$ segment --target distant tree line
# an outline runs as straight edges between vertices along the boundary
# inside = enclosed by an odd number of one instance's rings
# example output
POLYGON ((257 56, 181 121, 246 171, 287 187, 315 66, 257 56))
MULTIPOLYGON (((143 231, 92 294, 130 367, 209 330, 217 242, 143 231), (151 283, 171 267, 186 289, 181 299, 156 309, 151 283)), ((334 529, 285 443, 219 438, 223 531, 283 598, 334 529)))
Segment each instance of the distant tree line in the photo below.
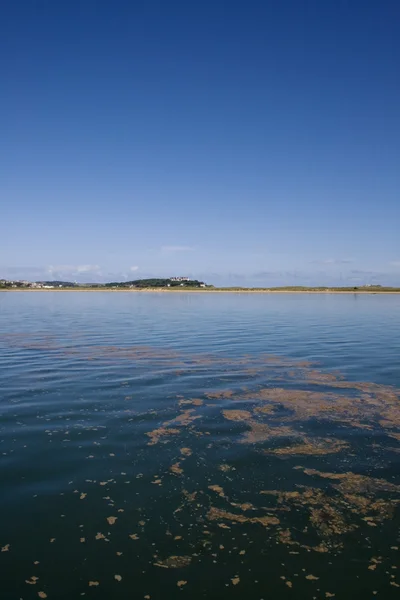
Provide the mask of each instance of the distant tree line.
POLYGON ((51 285, 55 287, 60 287, 58 286, 67 287, 76 287, 77 285, 76 283, 64 281, 60 281, 56 280, 57 281, 45 281, 37 282, 35 283, 40 283, 44 285, 51 285))
POLYGON ((200 287, 204 283, 197 280, 182 281, 174 281, 170 279, 156 278, 152 278, 146 279, 135 280, 124 282, 112 282, 104 284, 104 287, 120 287, 124 288, 128 287, 141 288, 151 288, 174 287, 200 287))

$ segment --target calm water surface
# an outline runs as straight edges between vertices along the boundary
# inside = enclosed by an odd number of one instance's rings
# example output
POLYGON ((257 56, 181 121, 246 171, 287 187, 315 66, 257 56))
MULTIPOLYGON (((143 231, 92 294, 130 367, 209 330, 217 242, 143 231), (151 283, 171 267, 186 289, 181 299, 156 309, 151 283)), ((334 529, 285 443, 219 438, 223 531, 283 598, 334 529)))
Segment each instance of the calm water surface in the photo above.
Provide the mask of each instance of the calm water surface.
POLYGON ((400 594, 400 426, 400 295, 294 295, 20 292, 0 294, 0 466, 1 472, 0 599, 8 600, 95 598, 99 600, 120 599, 310 599, 398 598, 400 594))

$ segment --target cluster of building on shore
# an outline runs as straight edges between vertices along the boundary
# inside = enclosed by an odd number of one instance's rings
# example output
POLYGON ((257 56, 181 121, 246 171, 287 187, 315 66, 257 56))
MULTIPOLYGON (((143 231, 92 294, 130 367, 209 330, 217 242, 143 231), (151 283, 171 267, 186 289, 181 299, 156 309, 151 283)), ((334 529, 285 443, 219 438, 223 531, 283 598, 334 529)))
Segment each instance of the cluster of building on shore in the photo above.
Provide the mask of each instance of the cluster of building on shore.
POLYGON ((207 287, 205 283, 197 280, 194 280, 188 277, 171 277, 167 279, 144 279, 132 282, 122 283, 117 286, 113 286, 113 289, 117 289, 117 287, 128 287, 129 289, 133 289, 147 287, 151 288, 154 287, 168 287, 166 288, 181 286, 179 287, 184 287, 191 286, 203 288, 207 287))
MULTIPOLYGON (((14 280, 0 279, 0 288, 15 288, 38 289, 52 289, 68 287, 79 287, 79 285, 86 285, 89 287, 108 287, 110 284, 82 284, 54 281, 56 282, 32 282, 25 280, 14 280)), ((199 282, 188 277, 172 277, 166 280, 139 280, 135 282, 122 282, 118 284, 112 284, 112 289, 116 289, 120 287, 127 287, 132 288, 143 287, 143 284, 148 284, 150 288, 153 283, 157 287, 161 287, 161 284, 167 287, 183 286, 197 284, 197 287, 205 288, 206 284, 203 282, 199 282)))
POLYGON ((0 279, 0 287, 22 288, 45 289, 53 289, 56 287, 64 287, 61 285, 58 286, 50 285, 38 282, 31 282, 23 280, 16 280, 18 281, 12 280, 0 279))
MULTIPOLYGON (((180 283, 181 287, 185 285, 185 283, 192 281, 189 277, 171 277, 170 280, 171 282, 176 283, 180 283)), ((206 284, 203 282, 199 282, 199 287, 206 287, 206 284)), ((171 284, 167 284, 167 287, 171 287, 171 284)))

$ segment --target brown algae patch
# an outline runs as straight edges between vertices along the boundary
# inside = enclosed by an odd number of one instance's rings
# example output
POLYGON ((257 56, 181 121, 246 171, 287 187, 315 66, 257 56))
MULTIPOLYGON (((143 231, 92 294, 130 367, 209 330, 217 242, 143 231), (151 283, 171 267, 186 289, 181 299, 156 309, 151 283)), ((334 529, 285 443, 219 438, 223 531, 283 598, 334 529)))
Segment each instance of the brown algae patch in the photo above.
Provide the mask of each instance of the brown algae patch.
POLYGON ((273 439, 277 437, 288 437, 294 435, 294 431, 290 427, 282 426, 271 427, 263 423, 260 423, 256 421, 252 421, 248 423, 250 425, 251 429, 244 434, 241 440, 241 443, 248 443, 252 444, 261 442, 273 439))
POLYGON ((400 493, 400 485, 396 485, 385 480, 362 475, 355 474, 351 472, 342 473, 342 474, 322 472, 314 469, 304 469, 304 474, 311 476, 318 476, 322 478, 326 478, 331 480, 340 481, 339 485, 334 483, 333 487, 344 493, 350 494, 355 493, 373 493, 380 491, 400 493))
POLYGON ((215 492, 221 497, 225 498, 225 496, 223 488, 221 486, 214 484, 216 485, 211 485, 207 488, 215 492))
POLYGON ((279 525, 280 521, 277 517, 268 515, 261 517, 248 517, 244 515, 232 513, 215 507, 211 507, 207 514, 207 517, 210 521, 225 520, 236 523, 245 523, 260 524, 266 527, 273 525, 279 525))
POLYGON ((192 450, 189 448, 182 448, 181 447, 180 452, 184 457, 188 457, 192 455, 192 450))
POLYGON ((196 406, 202 406, 204 403, 205 402, 201 399, 182 399, 178 401, 179 406, 189 405, 196 406))
POLYGON ((192 557, 188 556, 177 556, 173 555, 163 560, 158 560, 154 564, 155 566, 163 568, 175 568, 173 569, 186 567, 192 562, 192 557))
POLYGON ((230 502, 230 505, 238 508, 243 511, 256 510, 256 509, 253 504, 249 503, 242 503, 230 502))
POLYGON ((198 418, 200 418, 201 417, 192 413, 195 413, 195 409, 188 409, 183 411, 177 416, 177 417, 171 420, 164 424, 165 425, 176 424, 181 426, 185 426, 188 425, 198 418))
POLYGON ((327 502, 320 507, 312 508, 310 510, 310 522, 318 531, 323 537, 332 537, 352 531, 358 527, 354 524, 351 524, 346 521, 343 515, 339 510, 327 502))
POLYGON ((318 416, 326 413, 328 418, 338 412, 344 412, 355 413, 353 398, 342 397, 338 394, 326 392, 319 392, 308 390, 297 390, 281 388, 263 388, 259 390, 245 395, 245 399, 250 399, 255 402, 266 402, 276 404, 291 411, 292 415, 298 420, 303 420, 318 416))
POLYGON ((285 511, 294 508, 307 511, 309 524, 324 541, 322 545, 316 546, 310 546, 292 538, 292 534, 289 530, 278 532, 278 541, 290 545, 295 544, 307 549, 321 552, 325 552, 333 548, 340 549, 344 543, 342 536, 359 528, 363 525, 375 526, 377 522, 393 518, 394 509, 400 500, 396 499, 377 498, 375 494, 382 491, 399 493, 400 487, 384 480, 348 473, 343 474, 325 473, 311 469, 303 469, 305 474, 330 480, 328 484, 330 489, 326 492, 322 489, 302 486, 297 486, 299 490, 289 491, 272 490, 260 492, 261 494, 275 496, 277 504, 277 509, 285 511))
POLYGON ((222 412, 225 419, 236 422, 244 422, 250 429, 243 434, 240 443, 247 443, 252 444, 272 439, 276 437, 284 437, 291 436, 295 433, 290 427, 282 426, 271 427, 264 423, 257 421, 249 411, 243 410, 223 410, 222 412))
POLYGON ((219 470, 223 472, 231 472, 229 471, 234 470, 234 467, 225 463, 222 464, 218 466, 219 470))
POLYGON ((197 492, 196 491, 191 493, 187 490, 183 489, 182 492, 182 493, 184 497, 187 502, 193 502, 195 501, 197 496, 197 492))
POLYGON ((172 465, 171 465, 169 469, 173 474, 177 475, 181 475, 183 474, 183 470, 180 466, 180 462, 177 462, 172 465))
POLYGON ((233 421, 246 422, 247 422, 252 419, 252 413, 248 411, 244 410, 223 410, 222 413, 225 418, 225 419, 233 421))
POLYGON ((317 456, 337 453, 349 448, 349 444, 342 440, 337 440, 330 438, 303 438, 302 443, 297 443, 279 448, 270 449, 263 452, 266 454, 281 456, 304 455, 312 455, 317 456))
POLYGON ((169 436, 178 435, 181 433, 179 429, 173 428, 161 427, 145 434, 152 440, 147 445, 154 445, 159 443, 162 439, 164 443, 168 440, 164 440, 164 438, 169 436))
MULTIPOLYGON (((335 378, 329 380, 329 387, 336 391, 297 390, 281 388, 264 388, 243 394, 236 399, 256 403, 253 413, 269 414, 274 418, 274 406, 288 410, 290 414, 283 419, 294 423, 315 418, 328 420, 363 429, 372 429, 371 423, 389 430, 388 434, 394 437, 399 434, 390 430, 400 427, 400 391, 389 386, 365 383, 340 381, 335 378), (345 391, 351 390, 352 396, 343 395, 338 389, 345 391)), ((315 383, 321 385, 321 380, 307 379, 306 384, 315 383)))
POLYGON ((176 417, 163 423, 162 426, 146 434, 150 439, 149 445, 155 445, 161 441, 165 443, 170 440, 163 439, 170 436, 179 435, 182 431, 175 426, 183 427, 189 425, 195 420, 200 418, 200 416, 195 414, 195 409, 185 409, 176 417), (176 427, 169 427, 173 425, 176 427))

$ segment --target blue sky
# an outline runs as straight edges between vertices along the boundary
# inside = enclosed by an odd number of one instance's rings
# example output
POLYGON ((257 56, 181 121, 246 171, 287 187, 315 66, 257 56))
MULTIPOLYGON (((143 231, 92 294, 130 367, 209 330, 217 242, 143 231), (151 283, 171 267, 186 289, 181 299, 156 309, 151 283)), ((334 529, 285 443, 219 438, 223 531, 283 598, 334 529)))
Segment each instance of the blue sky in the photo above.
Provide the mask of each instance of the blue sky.
POLYGON ((0 166, 1 229, 0 244, 0 277, 37 279, 57 278, 89 281, 175 275, 186 275, 225 285, 400 283, 400 63, 399 2, 386 0, 294 0, 170 2, 3 0, 0 10, 1 113, 0 166))

